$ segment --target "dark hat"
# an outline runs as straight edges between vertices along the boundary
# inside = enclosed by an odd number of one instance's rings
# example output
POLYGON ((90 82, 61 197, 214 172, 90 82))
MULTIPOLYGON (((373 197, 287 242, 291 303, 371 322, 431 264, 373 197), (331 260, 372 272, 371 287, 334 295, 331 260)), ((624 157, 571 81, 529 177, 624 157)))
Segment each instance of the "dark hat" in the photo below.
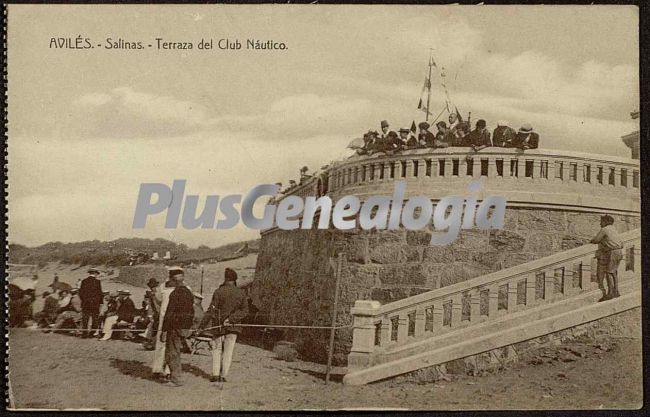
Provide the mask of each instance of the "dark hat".
POLYGON ((226 268, 224 273, 225 281, 236 281, 238 277, 237 278, 237 274, 233 269, 229 268, 226 268))
POLYGON ((406 128, 400 128, 399 131, 401 133, 409 133, 410 131, 410 129, 406 128))
POLYGON ((601 216, 601 221, 603 221, 609 225, 615 224, 614 223, 614 219, 612 216, 608 215, 605 215, 601 216))
POLYGON ((436 126, 440 127, 447 128, 447 124, 443 121, 439 121, 437 124, 436 122, 436 126))
POLYGON ((390 137, 394 137, 396 138, 398 136, 396 132, 392 131, 391 131, 389 132, 388 132, 387 136, 390 137))
POLYGON ((426 130, 429 129, 430 125, 430 124, 426 122, 422 122, 418 124, 418 128, 426 130))
POLYGON ((482 119, 480 119, 476 122, 476 126, 481 127, 485 127, 486 125, 486 121, 482 119))
POLYGON ((184 271, 181 267, 175 266, 168 268, 169 277, 171 278, 177 275, 184 275, 184 271))
POLYGON ((45 298, 51 294, 49 291, 45 291, 42 293, 42 297, 45 298))
POLYGON ((388 121, 387 120, 383 120, 381 121, 381 125, 382 129, 384 127, 388 127, 389 125, 388 121))
POLYGON ((146 284, 149 287, 153 287, 158 285, 159 284, 157 280, 153 277, 149 279, 146 284))

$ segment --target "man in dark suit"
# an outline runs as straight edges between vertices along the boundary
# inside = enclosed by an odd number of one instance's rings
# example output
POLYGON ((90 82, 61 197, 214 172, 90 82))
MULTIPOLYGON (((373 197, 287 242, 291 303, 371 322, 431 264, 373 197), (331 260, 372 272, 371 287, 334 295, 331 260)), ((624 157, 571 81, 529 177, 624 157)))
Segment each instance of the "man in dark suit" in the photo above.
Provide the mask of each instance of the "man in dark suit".
POLYGON ((169 386, 182 386, 182 381, 181 353, 185 343, 185 339, 192 327, 194 314, 194 297, 192 293, 184 284, 184 274, 181 272, 174 275, 176 286, 169 296, 169 301, 163 321, 162 330, 165 335, 165 361, 170 370, 169 386))
POLYGON ((225 382, 232 361, 232 357, 237 336, 243 330, 235 324, 242 322, 248 314, 248 305, 246 292, 236 286, 237 274, 233 269, 226 268, 224 275, 224 282, 214 293, 209 307, 200 328, 217 327, 209 331, 214 338, 211 344, 213 363, 211 381, 225 382))
POLYGON ((101 283, 97 278, 100 272, 96 269, 92 268, 88 270, 89 276, 82 281, 79 290, 79 298, 81 299, 82 321, 82 328, 83 330, 82 337, 86 338, 91 336, 91 333, 98 329, 99 323, 99 312, 100 306, 103 302, 103 295, 101 283), (90 332, 88 329, 89 319, 92 319, 90 332))

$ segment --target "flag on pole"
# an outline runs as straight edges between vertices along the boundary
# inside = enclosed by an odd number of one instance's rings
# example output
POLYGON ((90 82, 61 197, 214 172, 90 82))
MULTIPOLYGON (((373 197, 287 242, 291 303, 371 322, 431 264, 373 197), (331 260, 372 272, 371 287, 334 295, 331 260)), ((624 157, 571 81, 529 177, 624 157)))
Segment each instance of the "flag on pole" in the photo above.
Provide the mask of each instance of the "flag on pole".
POLYGON ((463 118, 462 118, 461 114, 458 109, 456 105, 455 107, 455 111, 458 118, 459 122, 464 122, 463 118))
POLYGON ((429 65, 437 68, 437 66, 434 60, 433 61, 433 57, 430 57, 430 61, 429 65))
POLYGON ((421 109, 423 108, 423 103, 421 97, 418 104, 418 107, 416 108, 421 109))
POLYGON ((412 122, 411 129, 410 127, 411 132, 415 134, 417 130, 416 125, 414 119, 412 122))
POLYGON ((431 82, 429 78, 426 78, 425 81, 425 89, 431 89, 431 82))

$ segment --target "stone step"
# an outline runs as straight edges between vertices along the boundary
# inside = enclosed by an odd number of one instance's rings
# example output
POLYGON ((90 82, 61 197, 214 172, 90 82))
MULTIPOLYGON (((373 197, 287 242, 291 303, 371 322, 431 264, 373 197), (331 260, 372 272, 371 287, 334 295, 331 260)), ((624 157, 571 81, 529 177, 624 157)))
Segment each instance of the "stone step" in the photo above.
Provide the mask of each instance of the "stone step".
POLYGON ((621 283, 622 296, 613 300, 598 303, 601 294, 598 290, 585 293, 556 302, 504 316, 492 327, 490 323, 468 327, 449 334, 445 337, 433 338, 427 341, 417 342, 420 346, 411 350, 409 346, 393 352, 393 360, 366 368, 351 371, 344 377, 343 382, 350 385, 359 385, 383 379, 488 351, 494 349, 521 342, 593 321, 637 307, 641 306, 641 295, 640 282, 636 280, 621 283), (418 348, 421 353, 414 353, 418 348))

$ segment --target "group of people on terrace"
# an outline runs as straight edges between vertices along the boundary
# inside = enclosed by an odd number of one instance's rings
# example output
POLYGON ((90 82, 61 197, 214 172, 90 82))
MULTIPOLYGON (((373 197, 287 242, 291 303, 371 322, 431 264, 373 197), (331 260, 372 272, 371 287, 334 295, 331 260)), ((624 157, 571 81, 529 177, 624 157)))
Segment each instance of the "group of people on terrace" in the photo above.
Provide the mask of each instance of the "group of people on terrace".
POLYGON ((402 128, 398 130, 399 134, 391 129, 387 120, 381 121, 381 133, 374 131, 368 131, 363 137, 363 144, 356 147, 356 153, 360 155, 370 155, 378 153, 393 154, 405 150, 425 148, 468 147, 475 151, 488 147, 518 148, 523 150, 539 148, 539 134, 535 132, 531 124, 525 123, 516 131, 505 121, 499 121, 491 135, 485 120, 479 119, 472 130, 469 121, 465 121, 456 113, 450 113, 448 122, 440 121, 435 124, 437 131, 434 135, 430 130, 431 126, 427 121, 418 124, 419 132, 416 137, 415 124, 410 128, 402 128))

